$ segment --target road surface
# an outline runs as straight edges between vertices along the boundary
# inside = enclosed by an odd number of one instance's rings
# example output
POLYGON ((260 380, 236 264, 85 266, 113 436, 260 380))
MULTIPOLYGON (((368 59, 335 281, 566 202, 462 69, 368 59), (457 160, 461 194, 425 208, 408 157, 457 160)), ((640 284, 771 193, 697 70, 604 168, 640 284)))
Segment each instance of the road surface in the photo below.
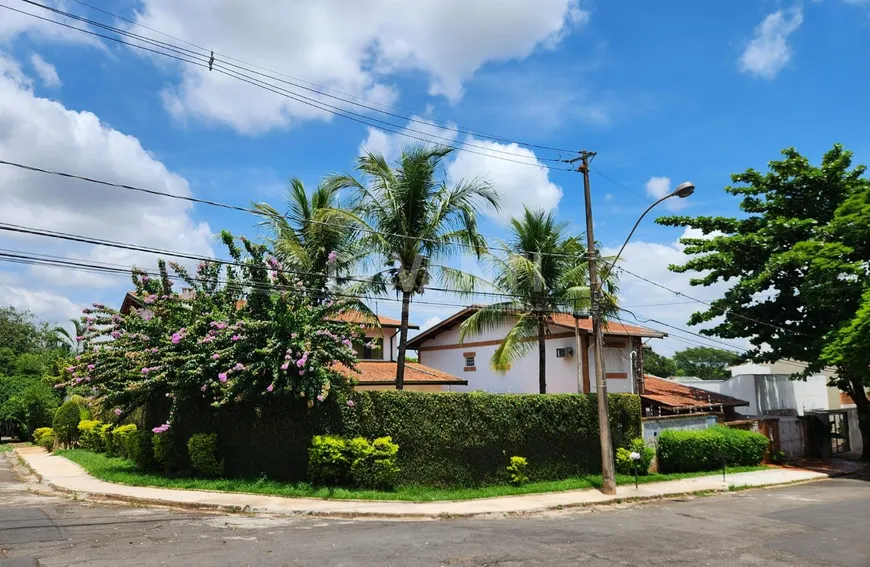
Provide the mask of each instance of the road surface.
POLYGON ((0 454, 0 566, 134 566, 157 565, 214 566, 470 566, 613 566, 617 565, 672 566, 686 565, 787 567, 812 566, 870 567, 870 477, 844 478, 778 488, 621 506, 562 511, 527 517, 429 521, 389 521, 259 517, 88 503, 55 496, 35 495, 27 489, 39 486, 17 480, 9 458, 0 454))

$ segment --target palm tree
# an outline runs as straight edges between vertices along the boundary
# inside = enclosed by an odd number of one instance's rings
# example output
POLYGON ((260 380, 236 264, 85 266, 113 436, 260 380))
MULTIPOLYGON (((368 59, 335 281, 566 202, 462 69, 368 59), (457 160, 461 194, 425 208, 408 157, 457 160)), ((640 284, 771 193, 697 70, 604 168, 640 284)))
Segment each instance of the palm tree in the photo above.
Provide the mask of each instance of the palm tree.
POLYGON ((334 175, 325 182, 332 188, 351 188, 355 192, 352 210, 333 209, 326 217, 345 219, 360 229, 363 245, 376 266, 374 274, 366 285, 369 292, 386 293, 390 288, 401 296, 401 321, 396 380, 396 389, 403 389, 409 312, 413 297, 423 293, 430 280, 460 291, 471 291, 479 284, 478 279, 462 271, 437 263, 458 253, 463 246, 473 250, 479 258, 487 244, 478 230, 476 214, 482 207, 498 208, 497 194, 489 183, 478 179, 462 180, 451 186, 436 178, 442 160, 451 152, 451 148, 423 146, 405 150, 393 169, 382 155, 371 153, 359 158, 356 169, 362 175, 359 179, 351 175, 334 175))
MULTIPOLYGON (((581 239, 567 234, 567 224, 554 222, 553 214, 525 209, 523 218, 510 220, 511 237, 503 246, 509 251, 502 255, 489 257, 496 275, 494 285, 502 293, 511 296, 511 300, 482 307, 469 317, 460 327, 460 340, 508 325, 512 327, 493 354, 490 363, 492 368, 498 372, 507 372, 514 362, 532 351, 537 343, 539 356, 539 391, 546 394, 546 339, 554 312, 574 312, 588 310, 590 303, 587 250, 581 239)), ((615 305, 615 283, 610 276, 605 284, 606 311, 613 312, 615 305)))
POLYGON ((342 219, 334 219, 327 222, 323 217, 323 212, 340 207, 338 187, 321 184, 309 196, 301 180, 294 178, 289 183, 286 199, 287 212, 283 214, 273 207, 264 203, 253 203, 252 207, 263 219, 258 225, 266 231, 267 244, 285 269, 300 273, 308 288, 326 293, 331 279, 335 278, 337 283, 341 283, 359 260, 358 234, 350 223, 342 219))
POLYGON ((70 319, 73 325, 74 330, 74 334, 71 334, 68 329, 62 326, 58 326, 52 329, 53 334, 63 343, 64 343, 72 354, 79 354, 82 350, 83 347, 78 338, 84 335, 85 329, 84 323, 77 319, 70 319))

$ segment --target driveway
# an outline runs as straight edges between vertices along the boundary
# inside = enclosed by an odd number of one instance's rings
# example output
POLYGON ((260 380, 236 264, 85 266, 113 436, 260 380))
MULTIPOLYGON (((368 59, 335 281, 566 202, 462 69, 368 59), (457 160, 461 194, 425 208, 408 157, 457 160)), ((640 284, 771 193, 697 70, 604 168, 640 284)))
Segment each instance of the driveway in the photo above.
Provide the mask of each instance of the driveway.
POLYGON ((136 566, 140 565, 241 566, 315 565, 320 566, 532 566, 597 565, 823 566, 867 567, 870 563, 870 477, 837 479, 773 489, 741 491, 722 495, 568 511, 526 517, 414 522, 359 521, 213 514, 90 503, 27 492, 34 485, 17 481, 9 459, 0 456, 0 566, 136 566))

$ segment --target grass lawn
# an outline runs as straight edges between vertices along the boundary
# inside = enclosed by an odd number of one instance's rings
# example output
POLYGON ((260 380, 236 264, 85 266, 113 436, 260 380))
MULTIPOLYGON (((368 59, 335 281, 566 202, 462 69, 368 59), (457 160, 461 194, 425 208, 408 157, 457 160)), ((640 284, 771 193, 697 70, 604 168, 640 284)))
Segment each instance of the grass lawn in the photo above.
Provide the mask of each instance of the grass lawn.
MULTIPOLYGON (((123 459, 83 450, 62 450, 55 452, 78 464, 94 477, 111 482, 137 486, 150 486, 167 488, 224 491, 294 497, 371 500, 433 501, 456 500, 582 489, 598 487, 601 483, 601 475, 592 475, 561 480, 530 483, 520 487, 504 485, 475 488, 459 488, 451 489, 420 486, 402 486, 393 491, 315 487, 305 483, 294 484, 263 479, 202 479, 183 477, 167 477, 157 474, 138 471, 132 462, 123 459)), ((719 474, 721 471, 699 473, 657 474, 639 477, 639 483, 656 482, 719 474)), ((728 468, 727 473, 745 472, 765 469, 765 466, 728 468)), ((617 475, 617 484, 625 485, 634 483, 634 477, 617 475)))
POLYGON ((10 451, 14 448, 13 447, 10 443, 4 443, 0 444, 0 453, 10 451))

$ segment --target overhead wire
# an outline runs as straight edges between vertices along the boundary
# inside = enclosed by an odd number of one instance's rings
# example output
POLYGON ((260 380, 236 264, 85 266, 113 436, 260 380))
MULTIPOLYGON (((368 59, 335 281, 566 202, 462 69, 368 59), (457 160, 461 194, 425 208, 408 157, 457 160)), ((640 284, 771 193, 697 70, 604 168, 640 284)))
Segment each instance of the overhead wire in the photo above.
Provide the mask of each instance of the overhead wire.
MULTIPOLYGON (((150 48, 115 37, 109 36, 23 11, 1 4, 0 6, 17 12, 78 31, 158 54, 229 76, 288 98, 305 105, 373 127, 427 143, 437 143, 454 147, 458 150, 493 158, 538 168, 545 167, 555 170, 570 171, 569 169, 547 166, 541 162, 562 163, 560 158, 531 157, 514 152, 488 147, 473 143, 418 130, 355 112, 278 86, 253 76, 229 68, 229 66, 285 83, 287 81, 232 64, 222 67, 220 62, 206 55, 193 52, 189 50, 124 30, 29 0, 20 0, 27 4, 44 9, 71 19, 113 32, 121 36, 144 42, 160 49, 150 48), (168 50, 176 54, 167 53, 158 49, 168 50), (511 156, 523 159, 514 159, 501 156, 511 156)), ((342 100, 351 104, 359 104, 342 98, 342 100)), ((364 107, 371 110, 378 111, 371 107, 364 107)))
POLYGON ((424 120, 415 118, 415 113, 390 105, 380 103, 369 99, 297 77, 224 54, 140 23, 136 21, 95 6, 80 0, 71 0, 72 2, 128 23, 132 25, 158 34, 201 50, 204 55, 214 54, 227 60, 243 64, 258 70, 276 74, 315 87, 312 91, 330 97, 325 91, 337 93, 341 95, 402 113, 403 114, 393 114, 379 110, 376 111, 399 118, 426 125, 435 124, 442 129, 497 141, 562 153, 576 153, 576 150, 525 142, 490 134, 477 130, 460 128, 453 123, 431 119, 424 120))
MULTIPOLYGON (((35 166, 7 160, 0 158, 0 164, 38 173, 72 179, 105 186, 148 194, 247 213, 262 217, 263 214, 251 208, 183 195, 125 184, 112 182, 62 171, 51 170, 35 166)), ((522 254, 569 258, 588 257, 587 254, 577 255, 562 253, 525 251, 487 245, 479 246, 454 241, 446 243, 446 245, 467 249, 472 251, 481 250, 496 251, 513 254, 522 254)), ((404 238, 406 235, 371 229, 364 227, 356 227, 362 232, 390 237, 404 238)), ((416 240, 440 244, 444 243, 434 239, 422 237, 415 237, 416 240)), ((332 223, 310 219, 306 223, 331 226, 332 223)), ((288 215, 281 215, 281 218, 289 219, 288 215)))

